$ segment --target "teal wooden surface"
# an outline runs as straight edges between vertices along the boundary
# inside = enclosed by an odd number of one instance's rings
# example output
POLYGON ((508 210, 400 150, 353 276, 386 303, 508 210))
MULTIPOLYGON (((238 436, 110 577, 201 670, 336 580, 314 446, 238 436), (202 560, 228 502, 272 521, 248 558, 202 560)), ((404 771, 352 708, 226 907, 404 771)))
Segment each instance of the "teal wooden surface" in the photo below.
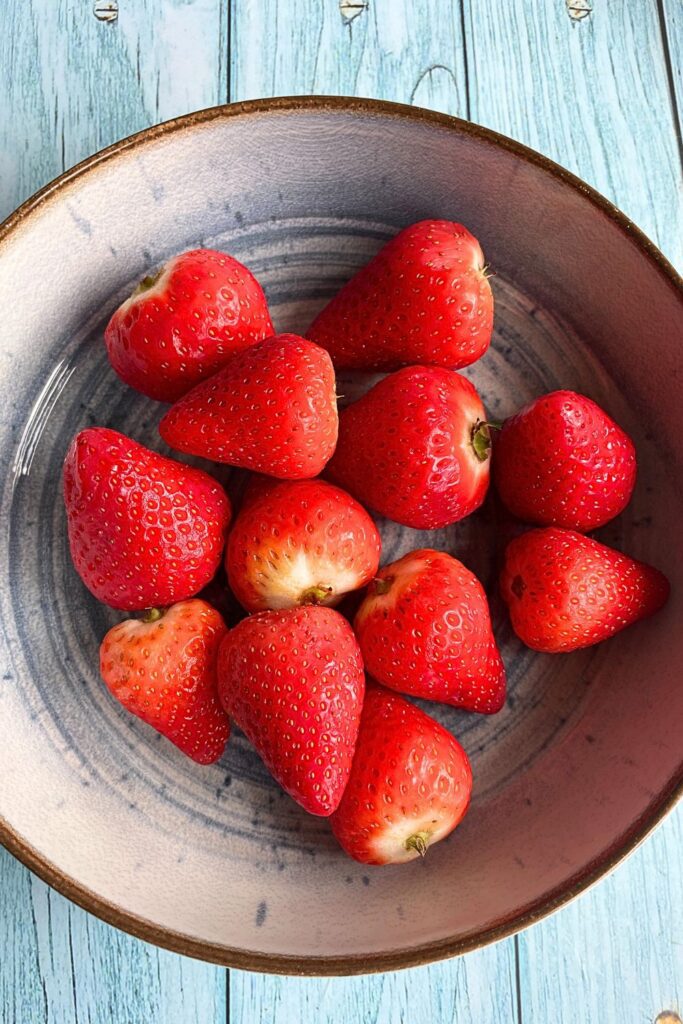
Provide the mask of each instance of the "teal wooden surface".
MULTIPOLYGON (((308 92, 368 95, 412 102, 472 118, 534 146, 580 174, 621 206, 679 266, 683 264, 680 139, 683 102, 683 3, 679 0, 594 0, 589 4, 559 0, 294 0, 118 0, 118 18, 100 22, 89 0, 0 0, 0 217, 65 167, 123 135, 185 111, 231 99, 308 92), (568 8, 592 7, 581 20, 568 8)), ((648 1022, 667 1008, 683 1012, 683 810, 678 810, 622 867, 578 901, 518 937, 451 962, 392 975, 351 979, 285 979, 231 972, 166 953, 115 931, 53 893, 4 852, 0 852, 0 1019, 4 1022, 85 1022, 191 1024, 316 1021, 322 1024, 445 1024, 449 1022, 648 1022)))

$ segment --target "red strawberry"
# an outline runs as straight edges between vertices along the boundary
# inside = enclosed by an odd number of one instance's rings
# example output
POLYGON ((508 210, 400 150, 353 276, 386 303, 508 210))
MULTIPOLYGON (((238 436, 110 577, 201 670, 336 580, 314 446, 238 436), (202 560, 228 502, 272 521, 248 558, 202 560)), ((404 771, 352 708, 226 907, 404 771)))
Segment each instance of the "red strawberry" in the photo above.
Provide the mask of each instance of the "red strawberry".
POLYGON ((469 805, 472 786, 472 773, 466 753, 454 737, 428 715, 398 695, 375 684, 368 684, 351 774, 340 805, 331 818, 332 830, 345 852, 358 861, 371 864, 402 863, 424 855, 428 847, 449 835, 462 819, 469 805))
POLYGON ((658 611, 668 601, 669 583, 661 572, 578 533, 559 528, 529 530, 507 546, 501 581, 502 596, 508 605, 514 631, 525 644, 535 650, 552 653, 576 650, 605 640, 626 627, 658 611))
POLYGON ((504 705, 506 685, 505 671, 492 631, 486 595, 479 581, 463 564, 444 552, 422 549, 410 553, 379 571, 355 617, 354 625, 368 673, 384 685, 405 693, 484 713, 495 713, 504 705))
POLYGON ((110 361, 114 369, 124 382, 151 398, 168 402, 175 401, 200 381, 219 370, 235 352, 272 334, 273 327, 262 289, 252 274, 238 261, 221 252, 199 249, 173 257, 159 272, 145 278, 113 315, 105 331, 105 340, 110 361))
POLYGON ((231 530, 226 551, 226 568, 229 584, 236 597, 248 611, 289 608, 301 604, 335 604, 346 593, 363 586, 373 577, 379 564, 380 538, 374 523, 366 511, 344 491, 320 480, 275 482, 269 488, 258 481, 254 497, 247 492, 246 501, 231 530))
POLYGON ((620 513, 630 500, 636 477, 636 457, 633 443, 620 427, 592 400, 570 391, 556 391, 538 398, 505 422, 501 432, 495 439, 494 479, 501 498, 510 511, 521 519, 544 525, 555 525, 586 531, 599 527, 620 513))
POLYGON ((483 255, 479 243, 461 224, 443 220, 426 220, 406 228, 383 247, 370 263, 359 271, 324 308, 308 330, 307 336, 329 351, 336 367, 384 370, 393 370, 403 365, 417 363, 459 368, 474 362, 485 353, 491 341, 493 317, 493 296, 485 272, 483 255))
POLYGON ((210 764, 222 755, 230 733, 229 721, 218 700, 216 677, 216 665, 219 646, 227 630, 219 613, 202 600, 194 599, 176 604, 164 612, 153 609, 142 619, 132 619, 119 623, 106 634, 100 649, 100 670, 107 687, 126 709, 161 733, 192 759, 201 764, 210 764))
POLYGON ((225 709, 246 734, 277 781, 306 811, 325 817, 336 809, 349 776, 365 688, 361 655, 354 634, 345 619, 334 610, 316 605, 285 610, 261 612, 241 621, 227 636, 220 648, 218 664, 219 695, 225 709))
POLYGON ((417 366, 403 369, 381 380, 365 395, 341 412, 337 450, 328 467, 329 477, 381 514, 401 524, 419 529, 432 529, 446 526, 468 515, 481 505, 489 483, 490 441, 484 408, 474 386, 461 375, 442 368, 417 366))
POLYGON ((213 576, 219 566, 230 518, 230 502, 220 485, 206 473, 157 454, 117 432, 103 428, 89 428, 79 433, 72 441, 64 463, 64 494, 72 559, 84 583, 98 599, 113 607, 132 610, 168 605, 197 594, 213 576))
POLYGON ((285 479, 316 477, 335 450, 338 426, 334 371, 328 354, 311 342, 292 334, 282 334, 268 339, 236 354, 218 374, 200 384, 175 404, 162 420, 159 428, 164 441, 178 450, 285 479))

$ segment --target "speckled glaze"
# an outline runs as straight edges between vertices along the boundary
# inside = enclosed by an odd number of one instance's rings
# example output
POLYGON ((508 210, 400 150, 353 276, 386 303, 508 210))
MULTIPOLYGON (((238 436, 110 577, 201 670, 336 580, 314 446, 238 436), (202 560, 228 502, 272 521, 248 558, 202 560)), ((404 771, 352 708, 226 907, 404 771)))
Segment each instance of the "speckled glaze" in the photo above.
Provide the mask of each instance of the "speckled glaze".
MULTIPOLYGON (((677 724, 683 715, 680 630, 683 565, 680 544, 683 407, 677 382, 682 338, 680 282, 666 262, 623 217, 569 175, 517 145, 448 117, 379 103, 322 99, 269 101, 195 115, 125 142, 33 200, 0 230, 0 455, 3 473, 2 677, 0 681, 0 838, 29 865, 87 908, 143 937, 191 954, 261 970, 342 974, 402 966, 459 952, 513 931, 568 899, 604 872, 648 832, 681 789, 683 771, 677 724), (635 438, 641 467, 633 503, 598 536, 666 570, 674 588, 665 612, 599 647, 567 656, 536 656, 514 639, 494 589, 501 549, 515 530, 492 497, 475 516, 445 531, 417 532, 381 523, 385 563, 414 547, 444 547, 478 574, 491 594, 494 626, 510 676, 507 708, 490 719, 435 705, 429 709, 456 734, 472 759, 475 781, 472 808, 462 825, 423 862, 385 869, 362 868, 342 856, 324 820, 308 816, 271 781, 258 757, 237 732, 219 764, 200 768, 117 705, 97 676, 100 637, 121 616, 93 600, 70 565, 60 486, 61 462, 72 434, 85 425, 108 425, 164 452, 156 428, 162 407, 125 388, 107 363, 102 336, 107 319, 139 278, 173 254, 198 244, 225 249, 245 262, 265 287, 277 329, 302 332, 326 299, 400 227, 427 216, 461 220, 480 240, 495 275, 496 325, 492 350, 464 373, 476 384, 492 417, 503 418, 543 391, 563 387, 585 392, 606 408, 635 438)), ((337 390, 349 399, 368 383, 344 374, 337 390)))

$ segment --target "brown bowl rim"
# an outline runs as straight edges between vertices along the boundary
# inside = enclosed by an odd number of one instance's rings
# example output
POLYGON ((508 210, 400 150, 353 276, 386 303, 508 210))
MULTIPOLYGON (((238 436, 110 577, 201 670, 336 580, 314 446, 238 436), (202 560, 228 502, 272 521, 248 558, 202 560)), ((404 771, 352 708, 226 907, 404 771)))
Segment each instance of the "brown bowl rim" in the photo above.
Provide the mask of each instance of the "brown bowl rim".
MULTIPOLYGON (((0 844, 49 885, 76 904, 110 924, 138 938, 177 953, 232 968, 287 975, 330 976, 358 975, 418 966, 469 952, 514 934, 539 921, 581 894, 629 855, 652 832, 683 795, 683 758, 680 767, 635 823, 594 860, 561 885, 516 912, 471 933, 392 952, 342 956, 286 956, 249 951, 202 940, 160 926, 101 897, 66 874, 23 839, 0 814, 0 844)), ((567 169, 526 146, 483 126, 449 115, 388 101, 338 96, 286 96, 215 106, 178 117, 134 134, 90 156, 45 185, 0 224, 0 255, 11 234, 35 211, 60 197, 67 186, 117 155, 178 131, 227 118, 259 116, 265 114, 308 111, 331 111, 396 118, 407 122, 432 124, 507 150, 522 160, 550 174, 580 194, 602 214, 610 218, 677 292, 683 306, 683 279, 654 243, 610 201, 567 169)))

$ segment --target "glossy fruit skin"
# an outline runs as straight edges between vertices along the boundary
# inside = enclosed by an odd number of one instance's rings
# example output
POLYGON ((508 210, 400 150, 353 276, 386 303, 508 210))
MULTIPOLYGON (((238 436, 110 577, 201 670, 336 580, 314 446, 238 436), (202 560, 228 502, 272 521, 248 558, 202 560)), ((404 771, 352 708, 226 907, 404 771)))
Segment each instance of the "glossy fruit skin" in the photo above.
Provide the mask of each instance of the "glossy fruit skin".
POLYGON ((397 691, 486 714, 498 712, 504 704, 506 692, 505 669, 493 635, 487 599, 480 581, 460 562, 443 551, 421 548, 380 569, 356 615, 354 623, 367 672, 380 683, 397 691))
POLYGON ((164 735, 189 757, 200 764, 209 764, 217 760, 224 751, 230 732, 229 720, 217 698, 216 665, 219 646, 227 631, 220 614, 203 600, 193 599, 175 604, 154 621, 132 619, 119 623, 106 634, 100 649, 100 672, 109 690, 128 710, 164 735))
POLYGON ((362 397, 341 411, 337 449, 327 468, 326 476, 352 494, 363 504, 398 523, 418 529, 435 529, 449 525, 472 513, 483 501, 489 484, 490 456, 479 459, 472 444, 473 431, 486 420, 485 410, 473 385, 461 375, 442 368, 415 366, 400 370, 382 379, 362 397))
POLYGON ((227 713, 246 734, 279 784, 304 808, 314 815, 329 816, 337 807, 349 775, 357 735, 365 687, 362 659, 354 633, 345 619, 333 609, 314 605, 278 611, 260 612, 241 621, 224 640, 219 651, 218 668, 219 697, 227 713))
POLYGON ((425 220, 406 228, 384 246, 368 265, 359 270, 318 315, 306 335, 329 351, 337 368, 354 369, 394 370, 404 365, 430 364, 457 369, 473 363, 485 353, 491 341, 493 318, 493 296, 484 269, 484 258, 478 242, 463 225, 443 220, 425 220))
POLYGON ((472 790, 472 773, 466 753, 456 739, 432 718, 396 693, 369 682, 367 688, 351 775, 339 806, 331 819, 333 833, 346 853, 359 862, 370 864, 402 863, 424 854, 426 849, 452 832, 466 814, 472 790))
POLYGON ((210 581, 220 564, 231 513, 229 500, 221 487, 210 475, 152 451, 115 431, 104 428, 88 428, 75 436, 66 455, 63 472, 64 496, 72 561, 83 581, 97 599, 113 607, 131 611, 167 606, 195 595, 210 581))
POLYGON ((180 254, 166 263, 157 280, 145 287, 147 278, 114 313, 105 330, 105 342, 112 367, 125 383, 151 398, 166 402, 174 402, 199 382, 215 373, 238 351, 273 334, 274 330, 263 291, 248 269, 229 255, 213 250, 199 249, 180 254))
POLYGON ((530 530, 514 540, 507 546, 500 586, 503 598, 507 604, 515 633, 529 648, 548 653, 566 652, 593 645, 606 639, 630 625, 657 612, 667 601, 670 588, 667 578, 658 570, 576 532, 554 527, 530 530))
POLYGON ((311 342, 292 334, 276 335, 237 353, 221 371, 195 388, 177 402, 162 419, 159 429, 163 439, 176 450, 283 479, 303 479, 320 474, 336 447, 338 427, 334 370, 328 354, 311 342))
POLYGON ((379 534, 371 517, 350 495, 329 483, 317 480, 274 482, 269 488, 256 484, 260 492, 253 499, 247 491, 246 504, 236 518, 228 539, 225 562, 230 588, 243 606, 249 611, 286 608, 308 603, 335 605, 345 593, 362 587, 375 575, 379 562, 381 543, 379 534))
POLYGON ((565 390, 550 393, 535 400, 506 422, 494 441, 493 473, 495 485, 505 505, 517 517, 531 523, 554 525, 585 532, 603 525, 620 513, 630 500, 636 481, 636 453, 631 439, 596 403, 582 395, 565 390))

